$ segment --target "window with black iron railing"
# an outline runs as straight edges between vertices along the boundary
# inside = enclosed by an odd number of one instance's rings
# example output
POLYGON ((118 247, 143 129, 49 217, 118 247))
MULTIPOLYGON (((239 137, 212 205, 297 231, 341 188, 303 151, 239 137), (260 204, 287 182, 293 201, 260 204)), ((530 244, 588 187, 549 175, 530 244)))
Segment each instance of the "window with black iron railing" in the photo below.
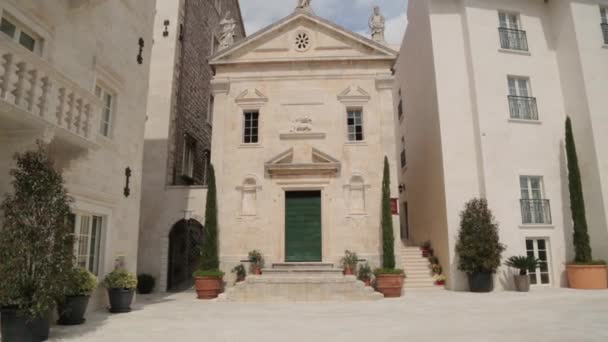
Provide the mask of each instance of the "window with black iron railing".
POLYGON ((608 45, 608 23, 602 23, 601 25, 603 33, 604 40, 604 44, 608 45))
POLYGON ((527 35, 526 31, 515 29, 503 28, 499 28, 501 46, 503 49, 523 51, 528 51, 528 46, 527 35))
POLYGON ((545 199, 520 199, 521 204, 522 222, 524 224, 552 224, 550 201, 545 199))
POLYGON ((527 120, 538 120, 539 118, 536 98, 532 97, 518 96, 509 95, 510 115, 512 119, 527 120))

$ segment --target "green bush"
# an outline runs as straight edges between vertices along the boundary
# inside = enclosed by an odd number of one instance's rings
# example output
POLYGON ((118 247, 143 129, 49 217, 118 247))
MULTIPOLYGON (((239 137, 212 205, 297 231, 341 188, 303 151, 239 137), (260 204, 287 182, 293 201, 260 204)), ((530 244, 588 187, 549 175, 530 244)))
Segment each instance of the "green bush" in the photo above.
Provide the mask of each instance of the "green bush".
POLYGON ((0 234, 0 306, 14 306, 29 318, 45 316, 55 304, 58 298, 62 298, 65 294, 74 260, 73 254, 74 248, 73 226, 70 220, 70 199, 64 186, 62 175, 54 169, 53 164, 47 152, 48 146, 38 141, 36 150, 15 154, 16 168, 11 170, 13 193, 6 195, 0 207, 0 212, 4 217, 0 234))
POLYGON ((458 268, 462 271, 470 274, 477 273, 495 273, 501 263, 501 256, 506 247, 500 243, 499 238, 498 227, 485 199, 473 199, 466 204, 464 210, 461 214, 460 230, 456 247, 456 252, 458 255, 458 268))
POLYGON ((353 270, 354 271, 356 271, 357 264, 359 259, 357 254, 346 249, 344 257, 341 258, 340 262, 342 267, 345 268, 349 268, 353 270))
POLYGON ((193 276, 196 277, 222 277, 226 274, 224 272, 218 269, 214 269, 216 270, 199 270, 195 272, 194 272, 193 276))
POLYGON ((529 272, 533 272, 539 267, 540 260, 532 256, 511 256, 505 263, 506 266, 518 269, 521 275, 525 275, 529 272))
POLYGON ((243 264, 240 264, 236 266, 231 270, 231 273, 236 274, 237 278, 245 278, 247 274, 246 271, 246 270, 243 264))
POLYGON ((390 169, 388 159, 385 155, 384 162, 384 166, 382 186, 382 201, 381 206, 382 210, 381 215, 381 222, 383 246, 383 262, 382 267, 385 269, 395 269, 394 240, 394 234, 393 230, 390 190, 390 169))
POLYGON ((253 250, 248 253, 248 259, 250 263, 250 268, 252 273, 253 272, 253 268, 257 267, 261 269, 262 268, 264 267, 265 263, 264 258, 261 252, 257 250, 253 250))
POLYGON ((133 289, 137 288, 137 279, 135 275, 123 269, 117 269, 108 274, 104 279, 103 286, 108 289, 133 289))
POLYGON ((81 267, 77 267, 70 271, 70 280, 66 289, 65 294, 67 296, 87 296, 91 295, 93 291, 97 288, 98 282, 98 278, 86 269, 81 267))
POLYGON ((138 293, 143 294, 148 294, 152 293, 154 289, 156 284, 156 280, 152 275, 146 274, 140 274, 137 278, 137 285, 138 293))
POLYGON ((208 186, 205 215, 204 236, 203 242, 201 248, 201 259, 199 269, 202 273, 209 272, 216 274, 222 273, 219 269, 218 240, 217 207, 216 181, 214 167, 210 164, 209 171, 209 175, 208 186))
POLYGON ((368 263, 364 263, 366 264, 360 265, 358 272, 358 279, 363 281, 368 280, 370 280, 372 277, 373 272, 369 264, 368 263))

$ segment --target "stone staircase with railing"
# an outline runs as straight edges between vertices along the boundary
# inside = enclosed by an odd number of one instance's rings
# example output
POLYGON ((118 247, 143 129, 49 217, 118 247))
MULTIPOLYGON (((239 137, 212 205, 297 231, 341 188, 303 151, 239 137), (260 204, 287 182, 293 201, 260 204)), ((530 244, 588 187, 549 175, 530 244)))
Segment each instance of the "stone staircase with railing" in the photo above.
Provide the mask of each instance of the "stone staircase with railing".
POLYGON ((416 247, 402 246, 400 252, 400 267, 404 269, 406 274, 406 277, 404 281, 404 289, 413 288, 429 288, 443 289, 443 286, 437 286, 433 277, 429 262, 427 258, 423 256, 420 247, 416 247))
POLYGON ((344 276, 341 269, 334 268, 334 264, 326 263, 278 263, 272 265, 272 268, 263 270, 261 275, 248 275, 245 281, 239 283, 228 289, 218 297, 218 301, 253 302, 307 302, 330 301, 365 301, 378 300, 384 298, 382 294, 375 292, 372 287, 367 287, 354 276, 344 276))

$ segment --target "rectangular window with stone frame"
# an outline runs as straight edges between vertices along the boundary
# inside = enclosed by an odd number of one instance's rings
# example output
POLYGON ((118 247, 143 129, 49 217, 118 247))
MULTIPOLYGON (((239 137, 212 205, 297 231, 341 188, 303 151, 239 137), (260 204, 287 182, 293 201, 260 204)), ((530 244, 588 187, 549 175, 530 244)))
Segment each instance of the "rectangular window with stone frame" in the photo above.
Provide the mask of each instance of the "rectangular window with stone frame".
POLYGON ((358 108, 354 109, 352 108, 347 110, 347 115, 348 137, 348 141, 353 142, 360 142, 364 141, 363 122, 363 114, 362 109, 358 108))
POLYGON ((189 135, 185 133, 184 140, 184 144, 182 164, 182 171, 181 180, 184 185, 194 185, 195 181, 194 177, 195 175, 195 163, 197 143, 196 140, 189 135))
POLYGON ((244 120, 243 143, 245 144, 255 144, 259 143, 259 111, 246 111, 244 114, 244 120))
POLYGON ((28 50, 39 55, 42 55, 42 38, 23 24, 18 21, 5 11, 0 19, 0 31, 16 43, 28 50))

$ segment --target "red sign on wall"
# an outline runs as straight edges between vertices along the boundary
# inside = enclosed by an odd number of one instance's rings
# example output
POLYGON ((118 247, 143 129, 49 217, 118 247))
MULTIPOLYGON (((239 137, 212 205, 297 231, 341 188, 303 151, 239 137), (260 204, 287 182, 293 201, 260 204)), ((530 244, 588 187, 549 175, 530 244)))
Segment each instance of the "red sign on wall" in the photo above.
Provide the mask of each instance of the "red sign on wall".
POLYGON ((398 215, 399 213, 399 203, 397 198, 391 198, 391 209, 392 215, 398 215))

